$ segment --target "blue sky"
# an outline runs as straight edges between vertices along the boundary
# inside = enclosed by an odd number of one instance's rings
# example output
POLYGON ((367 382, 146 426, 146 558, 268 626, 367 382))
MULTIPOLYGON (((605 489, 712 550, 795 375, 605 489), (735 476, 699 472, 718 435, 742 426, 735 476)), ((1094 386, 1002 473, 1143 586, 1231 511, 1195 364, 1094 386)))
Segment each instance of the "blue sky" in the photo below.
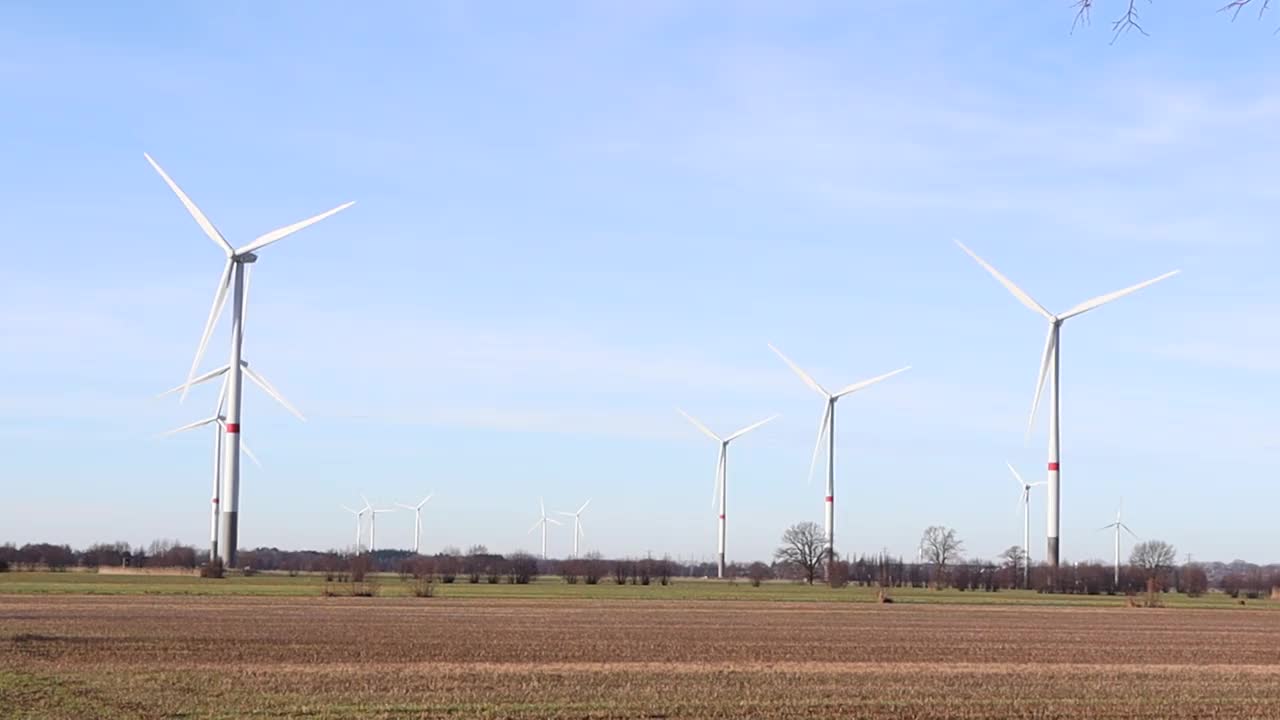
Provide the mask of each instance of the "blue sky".
MULTIPOLYGON (((730 449, 729 554, 736 561, 767 557, 787 524, 821 518, 822 484, 804 482, 822 403, 765 348, 772 341, 824 383, 838 386, 910 363, 914 369, 839 405, 837 539, 841 551, 912 553, 924 526, 955 526, 973 555, 993 557, 1022 536, 1006 458, 1037 478, 1044 464, 1044 417, 1029 445, 1023 438, 1045 327, 951 243, 960 238, 1053 311, 1179 267, 1183 275, 1066 324, 1063 335, 1063 556, 1075 560, 1110 556, 1109 522, 1122 495, 1129 525, 1202 558, 1271 560, 1280 428, 1273 411, 1280 354, 1274 225, 1280 140, 1274 20, 1228 22, 1210 3, 1146 9, 1146 30, 1111 44, 1106 4, 1073 36, 1069 3, 736 4, 641 3, 484 4, 439 2, 359 8, 337 3, 103 6, 8 3, 0 11, 0 184, 5 262, 0 267, 0 450, 5 454, 0 540, 86 543, 172 537, 203 544, 207 531, 209 438, 202 432, 158 441, 156 433, 208 414, 213 391, 194 392, 184 406, 153 394, 181 380, 193 354, 222 258, 141 156, 149 151, 235 244, 353 198, 356 207, 263 251, 254 276, 245 356, 309 416, 300 424, 249 386, 244 434, 266 466, 243 471, 242 545, 329 548, 350 543, 351 522, 338 503, 414 501, 434 489, 423 544, 533 549, 538 496, 558 510, 595 498, 584 518, 588 547, 613 555, 714 556, 713 445, 674 412, 677 405, 725 432, 777 411, 782 417, 730 449)), ((380 542, 408 546, 412 518, 407 512, 380 520, 380 542)), ((1034 501, 1032 554, 1043 557, 1043 493, 1034 501)), ((222 361, 226 325, 215 337, 206 367, 222 361)), ((551 551, 564 554, 570 534, 556 533, 551 551)))

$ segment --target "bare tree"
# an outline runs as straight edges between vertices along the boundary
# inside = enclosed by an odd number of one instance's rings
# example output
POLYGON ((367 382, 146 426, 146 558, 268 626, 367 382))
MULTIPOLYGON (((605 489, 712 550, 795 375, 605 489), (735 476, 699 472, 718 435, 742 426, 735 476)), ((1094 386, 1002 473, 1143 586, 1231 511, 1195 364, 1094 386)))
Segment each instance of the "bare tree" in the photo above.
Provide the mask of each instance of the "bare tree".
POLYGON ((921 550, 924 561, 937 567, 938 582, 944 582, 948 566, 959 560, 964 548, 954 529, 938 526, 931 526, 925 530, 921 540, 921 550))
POLYGON ((825 557, 825 539, 821 527, 812 522, 803 522, 791 526, 784 533, 782 539, 783 545, 774 552, 775 560, 793 564, 802 570, 806 581, 812 585, 817 574, 818 569, 825 557))
POLYGON ((1130 564, 1139 569, 1145 574, 1149 582, 1154 580, 1158 582, 1174 565, 1176 558, 1176 549, 1171 545, 1159 539, 1139 543, 1133 547, 1130 559, 1130 564))
POLYGON ((1001 554, 1000 559, 1004 561, 1004 565, 1010 572, 1010 587, 1015 588, 1020 584, 1027 557, 1025 550, 1020 546, 1011 546, 1001 554))

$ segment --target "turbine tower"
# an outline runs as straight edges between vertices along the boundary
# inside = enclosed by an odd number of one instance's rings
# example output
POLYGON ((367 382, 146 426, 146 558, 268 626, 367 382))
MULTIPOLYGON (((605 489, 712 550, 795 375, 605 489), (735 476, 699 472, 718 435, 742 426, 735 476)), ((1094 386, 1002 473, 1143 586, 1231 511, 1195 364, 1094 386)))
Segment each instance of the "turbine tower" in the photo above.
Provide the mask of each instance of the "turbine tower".
POLYGON ((719 451, 713 489, 713 508, 718 496, 719 508, 717 526, 718 549, 717 562, 717 577, 724 578, 726 562, 725 556, 726 540, 726 495, 727 473, 727 449, 731 441, 769 422, 779 416, 774 415, 739 430, 723 438, 715 434, 705 425, 677 407, 678 412, 703 433, 718 443, 719 451))
POLYGON ((1101 528, 1098 530, 1114 529, 1114 583, 1118 589, 1120 582, 1120 577, 1121 559, 1120 551, 1121 529, 1127 532, 1136 540, 1142 540, 1122 521, 1121 512, 1122 500, 1117 509, 1116 521, 1101 528))
POLYGON ((239 469, 243 364, 242 360, 244 301, 246 268, 257 260, 256 251, 345 209, 355 203, 349 202, 315 216, 264 234, 240 248, 234 248, 181 189, 150 156, 144 156, 182 203, 203 231, 226 254, 226 262, 216 287, 213 302, 182 394, 183 400, 191 385, 230 291, 232 297, 231 342, 228 377, 227 410, 225 424, 221 499, 226 500, 220 516, 219 549, 224 566, 234 567, 238 543, 239 469))
POLYGON ((851 384, 834 393, 828 391, 800 368, 773 345, 769 343, 769 348, 776 354, 811 388, 826 400, 809 472, 810 481, 825 436, 828 440, 827 477, 825 500, 825 552, 828 565, 834 560, 834 505, 835 483, 835 411, 836 403, 839 399, 908 370, 910 365, 873 378, 851 384))
POLYGON ((547 560, 547 523, 561 525, 561 523, 553 518, 548 516, 545 511, 545 505, 540 497, 540 519, 532 526, 528 532, 531 533, 541 527, 542 531, 541 536, 541 553, 542 559, 547 560))
POLYGON ((1024 588, 1030 588, 1029 575, 1031 560, 1029 547, 1030 539, 1029 510, 1029 495, 1031 488, 1047 484, 1046 482, 1026 483, 1011 463, 1005 462, 1021 490, 1019 504, 1022 508, 1024 523, 1024 539, 1023 543, 1024 561, 1024 588))
POLYGON ((397 506, 406 509, 411 510, 415 513, 413 550, 414 554, 419 554, 419 548, 421 529, 421 509, 433 496, 433 492, 416 505, 397 504, 397 506))
POLYGON ((355 536, 354 553, 359 556, 361 549, 362 518, 367 509, 361 509, 357 510, 343 506, 339 506, 341 509, 353 514, 355 519, 355 536))
POLYGON ((585 510, 591 501, 589 498, 576 512, 569 512, 561 511, 557 513, 566 516, 573 517, 574 521, 573 536, 574 534, 573 545, 573 557, 576 558, 580 557, 579 550, 579 539, 585 535, 581 523, 581 515, 585 510))
POLYGON ((956 241, 957 245, 997 280, 1025 306, 1045 318, 1049 326, 1027 430, 1028 437, 1033 427, 1046 378, 1052 376, 1049 417, 1047 532, 1047 555, 1052 568, 1056 569, 1059 565, 1060 481, 1060 392, 1059 372, 1060 332, 1062 322, 1180 273, 1175 270, 1138 284, 1085 301, 1059 314, 1051 313, 989 264, 960 242, 956 241))

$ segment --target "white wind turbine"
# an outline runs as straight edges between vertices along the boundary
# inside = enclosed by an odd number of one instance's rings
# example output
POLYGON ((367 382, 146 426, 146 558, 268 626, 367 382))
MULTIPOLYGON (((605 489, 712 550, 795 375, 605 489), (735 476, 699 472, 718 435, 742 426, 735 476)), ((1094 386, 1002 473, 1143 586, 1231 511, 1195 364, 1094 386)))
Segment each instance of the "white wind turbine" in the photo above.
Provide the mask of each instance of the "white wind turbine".
POLYGON ((408 510, 412 510, 415 514, 414 527, 414 535, 413 552, 418 555, 420 546, 420 536, 422 527, 421 520, 421 508, 433 497, 433 493, 425 497, 421 502, 416 505, 409 505, 397 503, 397 506, 408 510))
POLYGON ((557 513, 566 516, 573 517, 574 521, 573 533, 574 537, 573 546, 573 558, 579 557, 579 542, 580 538, 585 536, 581 522, 581 516, 591 501, 589 498, 576 512, 569 512, 561 511, 557 513))
POLYGON ((713 489, 713 507, 718 496, 719 504, 717 527, 718 548, 717 577, 724 578, 726 563, 725 552, 726 544, 726 496, 727 474, 727 449, 731 441, 769 422, 779 416, 774 415, 743 428, 725 437, 720 437, 699 421, 677 407, 678 412, 703 433, 718 443, 719 451, 713 489))
POLYGON ((361 495, 362 500, 366 503, 361 512, 367 512, 369 516, 369 552, 372 553, 376 551, 376 515, 381 513, 394 512, 395 508, 374 508, 365 496, 361 495))
POLYGON ((243 329, 242 325, 246 268, 257 259, 256 251, 351 206, 352 201, 320 214, 262 235, 240 248, 234 248, 183 191, 150 156, 144 156, 182 203, 203 231, 226 254, 226 262, 215 290, 213 302, 182 395, 184 400, 189 386, 194 383, 196 373, 230 291, 232 297, 231 342, 230 357, 227 365, 228 387, 222 470, 223 480, 220 496, 225 502, 220 517, 219 547, 223 565, 234 567, 238 540, 239 470, 242 386, 242 375, 248 374, 252 380, 255 374, 245 371, 242 361, 243 329))
POLYGON ((1044 317, 1050 323, 1027 429, 1028 437, 1033 426, 1046 377, 1052 376, 1049 417, 1047 532, 1047 555, 1052 567, 1057 569, 1059 562, 1060 488, 1059 373, 1060 329, 1064 321, 1178 274, 1175 270, 1127 288, 1090 299, 1055 316, 963 244, 957 241, 957 245, 996 279, 1025 306, 1044 317))
POLYGON ((1024 529, 1024 540, 1023 544, 1024 562, 1024 588, 1030 588, 1029 575, 1031 560, 1029 547, 1030 539, 1029 510, 1029 493, 1033 487, 1044 485, 1047 482, 1026 483, 1011 463, 1005 462, 1021 490, 1019 504, 1023 509, 1024 529))
MULTIPOLYGON (((218 557, 218 532, 220 496, 219 498, 226 421, 223 414, 226 392, 226 388, 224 383, 214 415, 163 433, 161 436, 167 436, 210 425, 214 428, 214 451, 211 512, 210 563, 218 557)), ((240 446, 241 451, 260 468, 262 464, 248 446, 242 442, 240 446)), ((175 390, 171 390, 161 394, 169 394, 175 390)))
POLYGON ((1119 506, 1118 504, 1116 519, 1113 523, 1104 526, 1098 530, 1114 529, 1114 583, 1118 587, 1120 583, 1121 557, 1120 552, 1121 530, 1128 532, 1135 540, 1142 540, 1122 521, 1121 512, 1122 500, 1119 506))
POLYGON ((548 516, 545 511, 545 505, 542 498, 540 498, 540 519, 532 526, 528 532, 531 533, 541 527, 542 531, 541 536, 541 553, 543 560, 547 559, 547 523, 561 525, 561 523, 553 518, 548 516))
MULTIPOLYGON (((211 521, 210 562, 218 557, 218 527, 220 516, 220 495, 223 476, 222 471, 227 421, 224 412, 226 403, 229 378, 227 374, 228 366, 223 366, 163 392, 158 398, 184 390, 190 386, 204 383, 221 376, 224 380, 219 393, 215 416, 163 433, 168 435, 212 424, 215 432, 214 468, 211 521)), ((290 403, 262 376, 249 368, 247 361, 242 361, 242 369, 249 378, 288 411, 305 422, 305 417, 290 403)), ((247 298, 250 272, 246 267, 244 287, 244 300, 241 305, 240 324, 243 329, 247 316, 247 298)), ((241 450, 260 468, 261 463, 244 442, 240 442, 241 450)))
POLYGON ((352 514, 355 519, 355 537, 354 554, 359 555, 361 550, 362 519, 368 508, 363 508, 358 510, 346 507, 345 505, 341 505, 340 508, 352 514))
POLYGON ((827 462, 827 477, 825 501, 825 551, 828 564, 834 559, 834 510, 835 470, 835 414, 836 402, 841 398, 868 387, 910 369, 910 365, 876 377, 851 384, 834 393, 828 391, 800 368, 773 345, 769 343, 769 348, 776 354, 810 387, 826 400, 809 472, 810 480, 825 436, 829 439, 827 462))

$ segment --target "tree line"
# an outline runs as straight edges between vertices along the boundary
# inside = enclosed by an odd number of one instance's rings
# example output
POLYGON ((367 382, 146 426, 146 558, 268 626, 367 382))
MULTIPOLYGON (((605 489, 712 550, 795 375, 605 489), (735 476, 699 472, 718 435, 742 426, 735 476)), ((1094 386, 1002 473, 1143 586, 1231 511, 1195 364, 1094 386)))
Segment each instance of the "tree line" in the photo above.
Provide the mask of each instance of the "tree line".
MULTIPOLYGON (((447 583, 527 582, 538 576, 558 576, 567 584, 667 584, 678 578, 715 577, 716 568, 713 562, 680 562, 669 557, 607 558, 595 553, 576 559, 544 560, 520 551, 499 555, 478 544, 465 550, 448 546, 438 553, 417 555, 405 550, 381 550, 354 556, 348 553, 257 548, 240 551, 241 572, 319 573, 329 577, 389 573, 447 583)), ((1012 546, 994 561, 964 557, 963 543, 953 529, 937 527, 926 529, 916 562, 885 553, 835 557, 828 564, 820 526, 802 522, 787 529, 771 562, 732 563, 725 568, 728 581, 758 584, 770 581, 820 582, 834 586, 941 587, 990 592, 1027 587, 1024 578, 1025 551, 1012 546)), ((1155 540, 1135 546, 1117 581, 1113 564, 1099 560, 1063 564, 1054 572, 1046 566, 1031 566, 1029 588, 1043 592, 1094 594, 1123 594, 1143 592, 1154 581, 1161 589, 1197 595, 1215 588, 1236 597, 1265 597, 1280 584, 1280 565, 1261 566, 1237 560, 1231 563, 1175 563, 1173 547, 1155 540)), ((0 571, 91 569, 105 566, 199 568, 208 552, 171 540, 158 540, 137 547, 125 542, 98 543, 81 550, 57 544, 0 545, 0 571)))

